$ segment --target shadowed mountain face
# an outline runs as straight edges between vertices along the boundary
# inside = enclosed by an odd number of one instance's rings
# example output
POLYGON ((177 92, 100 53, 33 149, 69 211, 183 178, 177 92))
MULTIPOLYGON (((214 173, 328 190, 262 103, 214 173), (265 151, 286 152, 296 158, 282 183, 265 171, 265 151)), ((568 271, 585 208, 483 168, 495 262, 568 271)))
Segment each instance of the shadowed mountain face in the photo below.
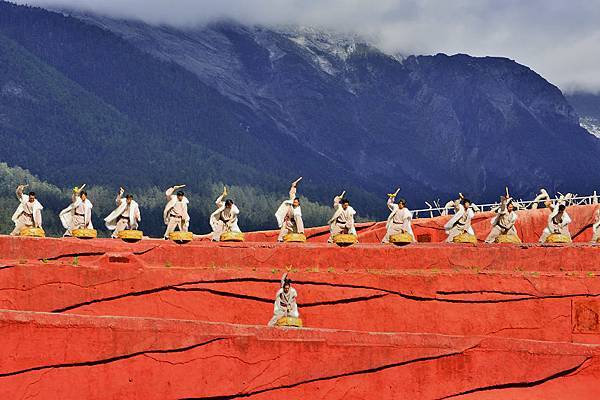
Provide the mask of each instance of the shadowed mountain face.
MULTIPOLYGON (((600 176, 599 141, 579 126, 577 116, 558 89, 529 69, 507 59, 444 55, 399 57, 386 55, 358 39, 306 29, 270 29, 221 23, 188 31, 88 15, 69 16, 0 2, 0 35, 81 91, 77 95, 95 99, 101 106, 90 106, 90 112, 105 109, 92 125, 109 136, 99 141, 89 128, 80 133, 90 140, 67 141, 62 130, 33 129, 44 141, 64 140, 60 147, 49 144, 48 152, 26 160, 29 169, 44 178, 113 180, 114 169, 61 170, 59 154, 80 150, 96 156, 110 165, 127 158, 138 171, 134 183, 165 185, 181 179, 200 185, 218 180, 259 185, 267 190, 282 191, 290 178, 305 175, 305 194, 327 203, 335 192, 347 187, 359 209, 381 215, 381 195, 399 185, 414 207, 419 207, 423 201, 461 191, 480 201, 493 199, 509 184, 514 195, 528 196, 541 186, 581 192, 591 190, 600 176)), ((0 159, 16 164, 25 162, 15 154, 29 154, 25 143, 18 144, 19 130, 2 130, 16 144, 9 150, 0 150, 0 159)), ((15 79, 8 70, 0 83, 9 94, 15 79)), ((13 108, 11 112, 22 113, 25 120, 34 118, 27 108, 13 108)))

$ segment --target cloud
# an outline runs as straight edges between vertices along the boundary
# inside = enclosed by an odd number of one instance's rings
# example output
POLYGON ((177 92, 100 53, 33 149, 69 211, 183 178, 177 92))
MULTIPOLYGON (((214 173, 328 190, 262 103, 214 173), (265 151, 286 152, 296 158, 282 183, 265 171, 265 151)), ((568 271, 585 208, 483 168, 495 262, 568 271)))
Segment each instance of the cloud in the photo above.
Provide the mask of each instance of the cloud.
POLYGON ((325 28, 367 36, 385 51, 406 54, 465 53, 477 56, 491 55, 508 57, 528 66, 565 91, 585 91, 600 92, 600 53, 598 49, 600 41, 600 6, 597 0, 470 0, 16 0, 17 3, 48 7, 72 8, 121 18, 141 20, 151 24, 163 24, 184 27, 191 27, 224 18, 233 19, 246 24, 274 25, 293 24, 325 28))

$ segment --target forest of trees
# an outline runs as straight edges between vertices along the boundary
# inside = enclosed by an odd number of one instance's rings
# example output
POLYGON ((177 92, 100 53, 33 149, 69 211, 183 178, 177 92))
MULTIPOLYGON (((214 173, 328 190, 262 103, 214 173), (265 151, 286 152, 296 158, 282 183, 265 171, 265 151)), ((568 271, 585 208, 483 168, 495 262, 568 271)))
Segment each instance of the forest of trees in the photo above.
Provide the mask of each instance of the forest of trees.
MULTIPOLYGON (((10 167, 5 163, 0 163, 0 233, 8 234, 14 227, 11 217, 18 204, 15 194, 15 187, 20 184, 29 184, 28 190, 34 190, 44 207, 43 215, 44 227, 48 235, 59 236, 64 232, 58 217, 59 212, 69 205, 72 188, 60 188, 39 179, 20 167, 10 167)), ((242 230, 278 229, 274 214, 278 206, 287 196, 288 188, 282 186, 280 194, 266 193, 252 186, 228 186, 228 191, 240 209, 240 226, 242 230)), ((165 188, 152 187, 142 188, 126 188, 128 193, 132 193, 140 205, 142 216, 141 228, 145 234, 154 237, 161 237, 165 228, 162 219, 162 214, 165 203, 165 188)), ((224 184, 220 182, 206 187, 191 187, 184 189, 190 201, 189 209, 191 221, 190 230, 197 234, 210 233, 209 217, 215 208, 214 201, 221 192, 224 184)), ((91 182, 74 182, 74 187, 86 183, 90 199, 94 205, 93 212, 93 223, 101 236, 108 236, 103 220, 115 207, 115 198, 119 188, 117 183, 114 187, 96 186, 91 182)), ((303 216, 307 226, 316 226, 325 225, 332 212, 332 208, 310 201, 301 195, 303 216)), ((303 192, 300 184, 299 193, 303 192)))

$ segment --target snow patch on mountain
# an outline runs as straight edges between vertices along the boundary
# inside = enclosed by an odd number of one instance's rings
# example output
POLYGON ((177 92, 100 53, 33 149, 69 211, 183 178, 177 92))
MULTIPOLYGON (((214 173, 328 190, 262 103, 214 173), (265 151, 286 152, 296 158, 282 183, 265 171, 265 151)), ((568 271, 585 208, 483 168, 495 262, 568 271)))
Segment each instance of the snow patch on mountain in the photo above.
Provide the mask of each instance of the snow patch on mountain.
POLYGON ((598 138, 600 138, 600 119, 593 118, 589 117, 581 117, 579 123, 580 121, 580 126, 585 129, 591 134, 597 137, 598 138))

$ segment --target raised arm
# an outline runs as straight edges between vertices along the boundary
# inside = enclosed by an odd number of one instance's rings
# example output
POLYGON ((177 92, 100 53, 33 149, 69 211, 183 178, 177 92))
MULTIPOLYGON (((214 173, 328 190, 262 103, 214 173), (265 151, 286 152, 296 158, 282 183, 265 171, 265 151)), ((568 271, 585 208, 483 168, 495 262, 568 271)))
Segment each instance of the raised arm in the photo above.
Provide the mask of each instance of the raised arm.
POLYGON ((394 211, 395 207, 395 197, 392 197, 390 196, 387 201, 387 207, 391 210, 389 211, 394 211))
POLYGON ((27 187, 27 185, 19 185, 16 189, 16 195, 18 200, 21 202, 25 187, 27 187))
POLYGON ((344 196, 346 192, 347 191, 343 191, 340 195, 334 197, 333 203, 333 207, 336 208, 341 205, 340 204, 340 203, 344 196))
POLYGON ((228 193, 226 187, 224 187, 223 190, 222 194, 216 199, 215 203, 218 208, 222 207, 224 198, 226 197, 228 193))
POLYGON ((171 200, 171 197, 175 191, 182 188, 186 186, 187 185, 175 185, 175 186, 168 188, 165 193, 168 202, 169 201, 171 200))
POLYGON ((116 198, 116 204, 117 206, 121 205, 122 199, 122 197, 124 193, 124 188, 122 187, 120 187, 118 194, 116 198))
POLYGON ((506 214, 507 212, 507 207, 508 199, 504 196, 502 196, 501 199, 500 205, 497 211, 498 214, 506 214))
POLYGON ((296 197, 297 187, 299 182, 302 180, 302 177, 299 177, 298 179, 293 182, 292 182, 289 193, 289 198, 292 202, 296 197))
POLYGON ((86 184, 84 184, 79 187, 75 187, 73 190, 72 195, 71 201, 72 199, 72 204, 76 202, 80 192, 86 187, 86 184))

